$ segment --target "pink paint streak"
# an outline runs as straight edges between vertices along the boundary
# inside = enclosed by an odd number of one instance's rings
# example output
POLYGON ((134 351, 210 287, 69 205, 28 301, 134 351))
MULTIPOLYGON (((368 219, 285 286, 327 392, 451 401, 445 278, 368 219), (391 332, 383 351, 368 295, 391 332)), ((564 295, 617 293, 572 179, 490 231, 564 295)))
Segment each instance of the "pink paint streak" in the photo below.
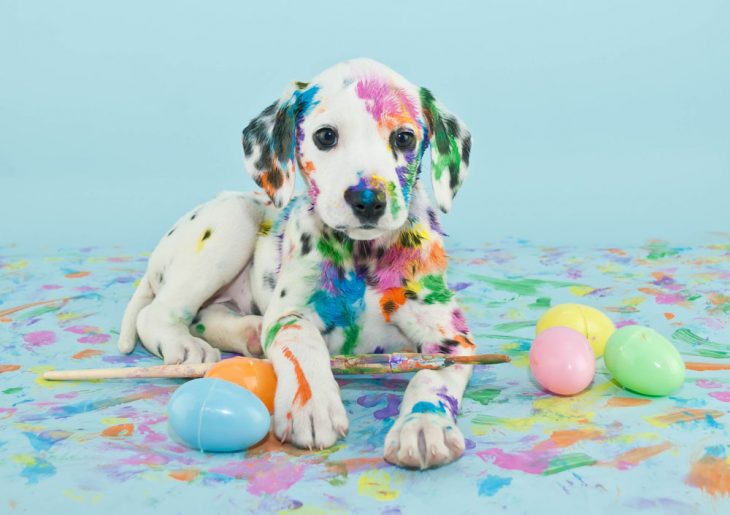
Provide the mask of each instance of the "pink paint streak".
POLYGON ((714 398, 723 402, 730 402, 730 391, 723 391, 721 392, 711 392, 709 395, 714 398))
POLYGON ((518 470, 532 474, 541 474, 548 468, 551 458, 560 453, 543 452, 535 453, 527 452, 516 454, 505 453, 501 449, 495 448, 492 448, 476 453, 484 462, 492 462, 497 466, 505 470, 518 470))
POLYGON ((384 125, 390 128, 408 121, 415 124, 418 115, 415 103, 404 90, 397 87, 378 77, 373 77, 358 81, 356 88, 358 96, 365 101, 367 110, 379 125, 384 125))
POLYGON ((421 254, 419 249, 410 248, 390 247, 389 249, 378 262, 375 274, 378 278, 378 290, 382 292, 391 288, 398 288, 402 286, 402 280, 409 262, 421 260, 421 254))
POLYGON ((94 326, 82 325, 76 325, 68 327, 64 330, 75 334, 82 334, 97 333, 102 332, 100 328, 94 326))
POLYGON ((249 459, 230 462, 219 467, 210 470, 211 472, 239 479, 244 478, 248 480, 247 492, 257 495, 265 494, 272 495, 288 489, 302 478, 306 467, 302 465, 295 465, 285 458, 270 456, 260 459, 249 459))
POLYGON ((724 384, 716 381, 707 380, 703 379, 700 379, 696 381, 696 385, 701 388, 708 389, 721 388, 725 385, 724 384))

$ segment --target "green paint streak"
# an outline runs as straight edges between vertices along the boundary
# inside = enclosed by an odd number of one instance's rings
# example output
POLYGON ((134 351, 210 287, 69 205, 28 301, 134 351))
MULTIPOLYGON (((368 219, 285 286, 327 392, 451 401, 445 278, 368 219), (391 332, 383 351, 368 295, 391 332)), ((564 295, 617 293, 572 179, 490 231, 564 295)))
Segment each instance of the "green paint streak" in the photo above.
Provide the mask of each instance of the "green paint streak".
POLYGON ((656 242, 658 243, 653 243, 647 246, 649 250, 649 254, 647 255, 647 259, 652 260, 656 260, 677 255, 679 253, 679 249, 669 247, 666 242, 656 242))
POLYGON ((583 453, 569 453, 553 458, 550 462, 547 468, 543 471, 543 475, 551 475, 575 468, 592 465, 598 462, 597 460, 583 453))
POLYGON ((478 274, 469 274, 470 278, 489 284, 496 289, 511 292, 523 296, 537 295, 539 287, 548 286, 560 287, 581 286, 588 286, 583 284, 560 281, 549 281, 534 279, 517 279, 511 280, 494 278, 485 276, 478 274))
POLYGON ((530 327, 534 327, 537 323, 537 321, 523 321, 521 322, 514 322, 498 324, 494 326, 495 331, 496 330, 510 332, 520 329, 530 327))
POLYGON ((195 329, 198 334, 202 334, 204 333, 206 328, 205 328, 204 324, 200 323, 195 326, 195 329))
POLYGON ((533 340, 531 338, 527 338, 510 335, 485 334, 474 334, 475 338, 480 339, 508 340, 509 341, 521 343, 529 343, 533 340))
POLYGON ((388 195, 389 195, 391 203, 391 214, 393 218, 396 218, 400 210, 400 208, 396 192, 396 186, 394 182, 390 181, 387 186, 388 195))
POLYGON ((341 242, 332 236, 324 236, 318 241, 317 246, 318 250, 323 257, 332 261, 335 266, 342 266, 346 260, 351 259, 353 248, 353 240, 347 238, 341 242))
POLYGON ((489 415, 478 415, 470 421, 474 424, 484 426, 495 426, 499 425, 503 423, 503 419, 489 415))
POLYGON ((699 346, 700 348, 696 349, 697 355, 714 358, 725 358, 730 357, 730 346, 728 345, 702 338, 694 333, 690 329, 682 328, 676 330, 672 335, 673 340, 690 344, 695 347, 699 346))
POLYGON ((264 351, 267 351, 270 346, 273 342, 276 336, 282 328, 296 324, 300 320, 295 317, 287 317, 278 321, 268 330, 266 338, 264 344, 264 351))
POLYGON ((342 348, 341 353, 347 355, 352 355, 355 348, 356 347, 360 332, 360 327, 355 324, 349 326, 344 329, 345 339, 342 348))
POLYGON ((486 388, 478 390, 470 390, 466 392, 464 396, 469 399, 476 401, 483 405, 487 405, 500 395, 501 391, 500 389, 490 388, 486 388))
POLYGON ((421 279, 420 284, 431 292, 425 296, 424 301, 427 304, 433 304, 437 303, 442 304, 448 303, 453 297, 454 293, 449 290, 447 286, 443 275, 426 275, 421 279))
POLYGON ((450 185, 458 185, 461 160, 458 144, 453 132, 445 122, 441 112, 432 93, 427 88, 421 88, 420 93, 421 102, 432 133, 432 172, 437 182, 441 179, 444 170, 448 167, 450 174, 450 185))
POLYGON ((530 308, 533 309, 545 309, 550 307, 551 305, 551 299, 548 297, 540 297, 535 300, 535 302, 527 306, 530 308))
POLYGON ((5 394, 14 394, 19 392, 23 390, 23 387, 12 387, 14 388, 10 388, 3 390, 4 395, 5 394))
POLYGON ((15 315, 15 320, 25 320, 43 315, 49 313, 55 312, 60 310, 62 306, 42 306, 25 312, 19 315, 15 315))

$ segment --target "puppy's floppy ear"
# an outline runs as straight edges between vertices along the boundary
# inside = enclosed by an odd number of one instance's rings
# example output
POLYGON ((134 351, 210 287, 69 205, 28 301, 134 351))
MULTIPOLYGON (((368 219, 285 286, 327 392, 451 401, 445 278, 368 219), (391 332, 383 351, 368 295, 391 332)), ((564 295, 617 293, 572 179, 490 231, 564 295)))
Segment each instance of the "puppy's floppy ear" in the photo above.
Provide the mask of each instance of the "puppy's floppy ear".
POLYGON ((450 113, 436 100, 431 92, 425 88, 420 88, 420 94, 421 104, 428 127, 430 140, 432 163, 431 162, 433 188, 438 206, 444 212, 448 212, 451 206, 453 198, 466 177, 469 162, 471 147, 471 136, 465 125, 456 117, 450 113))
POLYGON ((314 98, 319 88, 302 82, 296 82, 289 86, 280 99, 266 108, 244 128, 242 135, 245 167, 256 183, 264 189, 277 207, 281 207, 287 204, 292 196, 295 184, 295 169, 298 129, 302 120, 313 106, 318 103, 314 98))

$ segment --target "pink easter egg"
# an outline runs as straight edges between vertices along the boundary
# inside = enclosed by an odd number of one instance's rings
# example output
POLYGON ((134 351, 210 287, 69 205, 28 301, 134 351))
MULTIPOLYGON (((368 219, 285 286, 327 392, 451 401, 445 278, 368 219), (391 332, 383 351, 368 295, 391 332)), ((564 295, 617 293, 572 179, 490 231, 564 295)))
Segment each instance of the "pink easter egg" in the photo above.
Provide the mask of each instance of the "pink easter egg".
POLYGON ((552 327, 541 332, 534 340, 529 355, 530 368, 535 379, 545 389, 553 393, 561 395, 574 395, 584 390, 592 382, 595 372, 595 355, 588 341, 584 335, 573 329, 562 327, 552 327))

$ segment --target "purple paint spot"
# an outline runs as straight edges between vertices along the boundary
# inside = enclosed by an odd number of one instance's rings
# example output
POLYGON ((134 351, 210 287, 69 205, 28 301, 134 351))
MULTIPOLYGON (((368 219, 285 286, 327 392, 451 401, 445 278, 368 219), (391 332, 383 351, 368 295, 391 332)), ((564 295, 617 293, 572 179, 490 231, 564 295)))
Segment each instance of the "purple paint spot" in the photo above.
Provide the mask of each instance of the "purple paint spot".
POLYGON ((398 415, 400 407, 402 400, 401 396, 396 395, 392 394, 387 394, 387 405, 383 408, 374 412, 373 414, 376 419, 381 420, 392 417, 396 417, 398 415))
POLYGON ((457 399, 449 394, 445 385, 438 390, 437 395, 445 404, 453 420, 456 421, 458 415, 459 409, 459 403, 457 399))
POLYGON ((54 290, 62 288, 62 286, 54 284, 47 284, 42 286, 42 289, 47 290, 54 290))
POLYGON ((452 311, 452 324, 454 328, 457 332, 468 334, 469 330, 464 316, 460 309, 457 308, 452 311))
POLYGON ((476 447, 476 443, 474 441, 467 438, 465 438, 465 449, 468 450, 473 449, 476 447))
POLYGON ((55 343, 57 339, 55 333, 52 331, 38 331, 36 332, 28 333, 23 336, 23 338, 26 344, 26 348, 30 348, 44 346, 49 345, 55 343))
POLYGON ((622 327, 634 325, 638 325, 637 321, 631 320, 618 320, 615 325, 617 329, 622 327))
POLYGON ((700 379, 696 381, 696 385, 701 388, 708 389, 720 388, 724 386, 724 384, 716 381, 707 380, 703 379, 700 379))
POLYGON ((376 394, 369 394, 359 397, 356 401, 358 405, 368 408, 371 408, 375 406, 384 398, 384 394, 380 393, 376 394))
POLYGON ((449 284, 449 289, 455 292, 463 290, 471 286, 474 283, 468 282, 457 282, 459 283, 455 283, 449 284))
POLYGON ((106 334, 91 334, 81 337, 77 341, 81 343, 87 343, 94 344, 105 343, 110 340, 110 335, 106 334))

